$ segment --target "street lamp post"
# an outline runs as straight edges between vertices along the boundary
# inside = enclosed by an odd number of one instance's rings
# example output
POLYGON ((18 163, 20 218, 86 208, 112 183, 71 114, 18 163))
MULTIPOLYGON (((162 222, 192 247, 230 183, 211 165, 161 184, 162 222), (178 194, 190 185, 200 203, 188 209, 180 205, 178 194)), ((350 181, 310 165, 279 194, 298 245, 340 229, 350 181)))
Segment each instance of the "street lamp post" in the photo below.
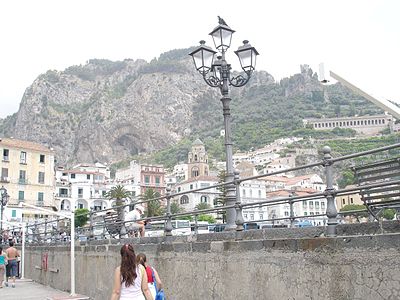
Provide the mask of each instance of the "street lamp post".
MULTIPOLYGON (((231 76, 231 65, 227 63, 225 56, 226 51, 230 48, 232 35, 235 31, 228 26, 223 19, 219 17, 219 24, 210 34, 212 37, 216 48, 220 54, 215 59, 214 57, 217 52, 205 45, 205 41, 200 41, 200 46, 190 53, 193 58, 196 69, 202 75, 204 80, 209 86, 219 88, 222 95, 221 101, 223 109, 225 136, 226 166, 226 173, 225 182, 232 182, 226 188, 226 206, 235 205, 236 197, 235 186, 233 182, 234 178, 233 159, 232 160, 231 120, 230 107, 229 86, 240 87, 244 86, 249 80, 255 68, 256 58, 258 54, 257 50, 249 44, 247 40, 243 41, 243 45, 234 53, 238 56, 244 75, 231 76)), ((226 215, 226 230, 232 230, 236 228, 235 219, 236 221, 236 213, 235 208, 228 208, 226 215)))
POLYGON ((0 189, 1 199, 1 205, 0 224, 1 242, 3 239, 3 214, 4 208, 7 204, 9 199, 9 196, 7 192, 7 190, 3 185, 0 189))

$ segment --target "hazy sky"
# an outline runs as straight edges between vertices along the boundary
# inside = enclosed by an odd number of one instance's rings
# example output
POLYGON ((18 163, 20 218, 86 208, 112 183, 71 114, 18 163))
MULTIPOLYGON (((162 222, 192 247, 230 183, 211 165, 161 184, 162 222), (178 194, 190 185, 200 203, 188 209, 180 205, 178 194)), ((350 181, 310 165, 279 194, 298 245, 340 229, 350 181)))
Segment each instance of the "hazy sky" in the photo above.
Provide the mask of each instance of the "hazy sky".
POLYGON ((211 46, 212 42, 208 34, 217 24, 217 15, 223 17, 227 24, 237 32, 233 35, 232 50, 227 57, 229 62, 235 65, 236 58, 233 53, 245 38, 260 52, 256 69, 269 71, 277 80, 299 72, 299 64, 308 64, 317 72, 319 62, 325 62, 326 67, 375 96, 393 100, 400 103, 400 86, 399 82, 400 58, 400 1, 338 0, 333 1, 309 0, 242 1, 224 0, 217 1, 149 0, 144 1, 122 0, 11 0, 0 2, 0 118, 17 111, 25 89, 41 74, 50 69, 63 70, 69 66, 83 64, 90 58, 121 60, 126 58, 150 60, 169 50, 197 45, 202 38, 211 46))

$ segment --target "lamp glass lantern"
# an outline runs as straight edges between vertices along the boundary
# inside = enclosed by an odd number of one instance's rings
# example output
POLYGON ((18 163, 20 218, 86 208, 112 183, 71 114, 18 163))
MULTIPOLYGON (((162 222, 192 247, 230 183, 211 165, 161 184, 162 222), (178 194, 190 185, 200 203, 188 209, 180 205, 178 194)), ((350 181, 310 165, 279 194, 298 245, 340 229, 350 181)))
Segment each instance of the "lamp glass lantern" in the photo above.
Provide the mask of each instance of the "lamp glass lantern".
POLYGON ((244 39, 243 44, 243 45, 239 47, 237 51, 235 51, 235 53, 238 57, 240 61, 241 66, 244 72, 248 73, 254 71, 256 63, 256 56, 259 55, 258 51, 248 43, 250 42, 244 39))
POLYGON ((210 34, 208 34, 212 36, 215 46, 219 51, 224 52, 230 47, 231 43, 232 35, 235 31, 230 28, 229 26, 219 24, 210 34))
POLYGON ((1 205, 3 206, 7 205, 9 198, 10 197, 7 192, 7 189, 2 186, 0 189, 0 195, 1 205))
POLYGON ((200 46, 190 53, 189 53, 193 58, 194 63, 197 71, 198 71, 203 75, 207 74, 210 70, 211 69, 214 56, 217 52, 213 50, 209 47, 205 45, 205 41, 203 40, 201 41, 200 42, 200 46))
POLYGON ((3 193, 2 200, 2 205, 5 206, 6 206, 8 202, 10 197, 7 192, 4 194, 3 193))
POLYGON ((211 72, 213 73, 214 77, 219 80, 223 79, 221 77, 222 59, 222 56, 217 56, 217 57, 214 61, 211 68, 211 72))

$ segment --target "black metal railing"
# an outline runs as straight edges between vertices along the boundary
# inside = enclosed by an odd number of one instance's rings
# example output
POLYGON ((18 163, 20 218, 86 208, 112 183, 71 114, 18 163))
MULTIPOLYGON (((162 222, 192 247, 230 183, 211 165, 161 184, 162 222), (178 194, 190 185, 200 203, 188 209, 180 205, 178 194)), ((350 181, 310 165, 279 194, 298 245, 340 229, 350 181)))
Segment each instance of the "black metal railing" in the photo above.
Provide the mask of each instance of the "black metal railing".
MULTIPOLYGON (((393 149, 400 148, 400 143, 392 145, 349 155, 333 158, 329 147, 323 147, 323 159, 318 162, 289 169, 243 178, 239 178, 239 173, 235 172, 233 181, 221 183, 205 187, 173 193, 167 188, 166 194, 154 199, 142 200, 138 197, 132 198, 133 200, 120 206, 86 213, 88 221, 86 226, 76 228, 76 236, 78 240, 117 238, 129 237, 127 230, 131 222, 125 221, 124 213, 128 208, 138 204, 145 205, 150 201, 159 200, 166 202, 166 210, 163 215, 145 218, 138 220, 159 225, 158 229, 164 230, 164 235, 171 236, 178 229, 173 227, 174 220, 189 216, 195 220, 186 227, 194 229, 190 234, 197 234, 199 226, 205 226, 199 223, 199 216, 206 214, 223 214, 228 209, 236 209, 236 230, 241 231, 251 223, 257 222, 266 227, 272 227, 285 220, 287 226, 296 227, 298 220, 322 220, 321 226, 326 226, 326 236, 335 236, 338 223, 338 216, 360 213, 369 213, 367 209, 342 212, 336 210, 335 197, 358 193, 362 193, 365 189, 380 188, 399 188, 400 180, 386 180, 379 182, 360 185, 344 189, 336 189, 333 184, 333 166, 336 162, 347 160, 393 149), (311 168, 320 167, 324 168, 326 189, 322 192, 304 195, 290 195, 286 197, 269 198, 247 203, 241 201, 240 190, 240 185, 244 182, 268 177, 288 172, 310 169, 311 168), (181 196, 226 186, 233 183, 236 189, 236 202, 232 205, 218 206, 206 209, 182 212, 171 214, 171 201, 176 200, 181 196), (254 208, 274 207, 282 204, 290 207, 288 216, 269 215, 261 220, 247 221, 243 220, 243 210, 254 208), (325 204, 326 212, 320 213, 299 215, 295 213, 295 205, 300 202, 320 200, 325 204), (112 224, 106 221, 112 219, 112 224), (103 216, 115 216, 108 218, 103 216)), ((26 225, 26 241, 35 243, 68 242, 71 228, 69 219, 56 218, 51 220, 46 219, 39 222, 31 223, 26 225)), ((391 203, 391 201, 382 201, 379 207, 400 209, 399 203, 391 203)), ((14 227, 13 232, 20 232, 21 228, 14 227)), ((321 212, 322 208, 316 212, 321 212)))

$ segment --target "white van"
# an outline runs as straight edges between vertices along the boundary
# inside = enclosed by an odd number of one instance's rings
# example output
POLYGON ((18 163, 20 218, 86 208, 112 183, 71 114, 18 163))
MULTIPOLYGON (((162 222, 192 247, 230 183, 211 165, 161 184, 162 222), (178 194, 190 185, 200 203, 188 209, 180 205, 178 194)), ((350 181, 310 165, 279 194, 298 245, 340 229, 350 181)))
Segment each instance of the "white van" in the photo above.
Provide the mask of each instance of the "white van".
MULTIPOLYGON (((155 237, 164 236, 165 229, 165 225, 166 221, 162 220, 163 221, 153 221, 149 223, 146 227, 145 234, 145 236, 150 237, 155 237)), ((190 235, 191 233, 191 229, 190 224, 188 220, 172 220, 171 222, 173 227, 172 234, 173 236, 190 235)))

